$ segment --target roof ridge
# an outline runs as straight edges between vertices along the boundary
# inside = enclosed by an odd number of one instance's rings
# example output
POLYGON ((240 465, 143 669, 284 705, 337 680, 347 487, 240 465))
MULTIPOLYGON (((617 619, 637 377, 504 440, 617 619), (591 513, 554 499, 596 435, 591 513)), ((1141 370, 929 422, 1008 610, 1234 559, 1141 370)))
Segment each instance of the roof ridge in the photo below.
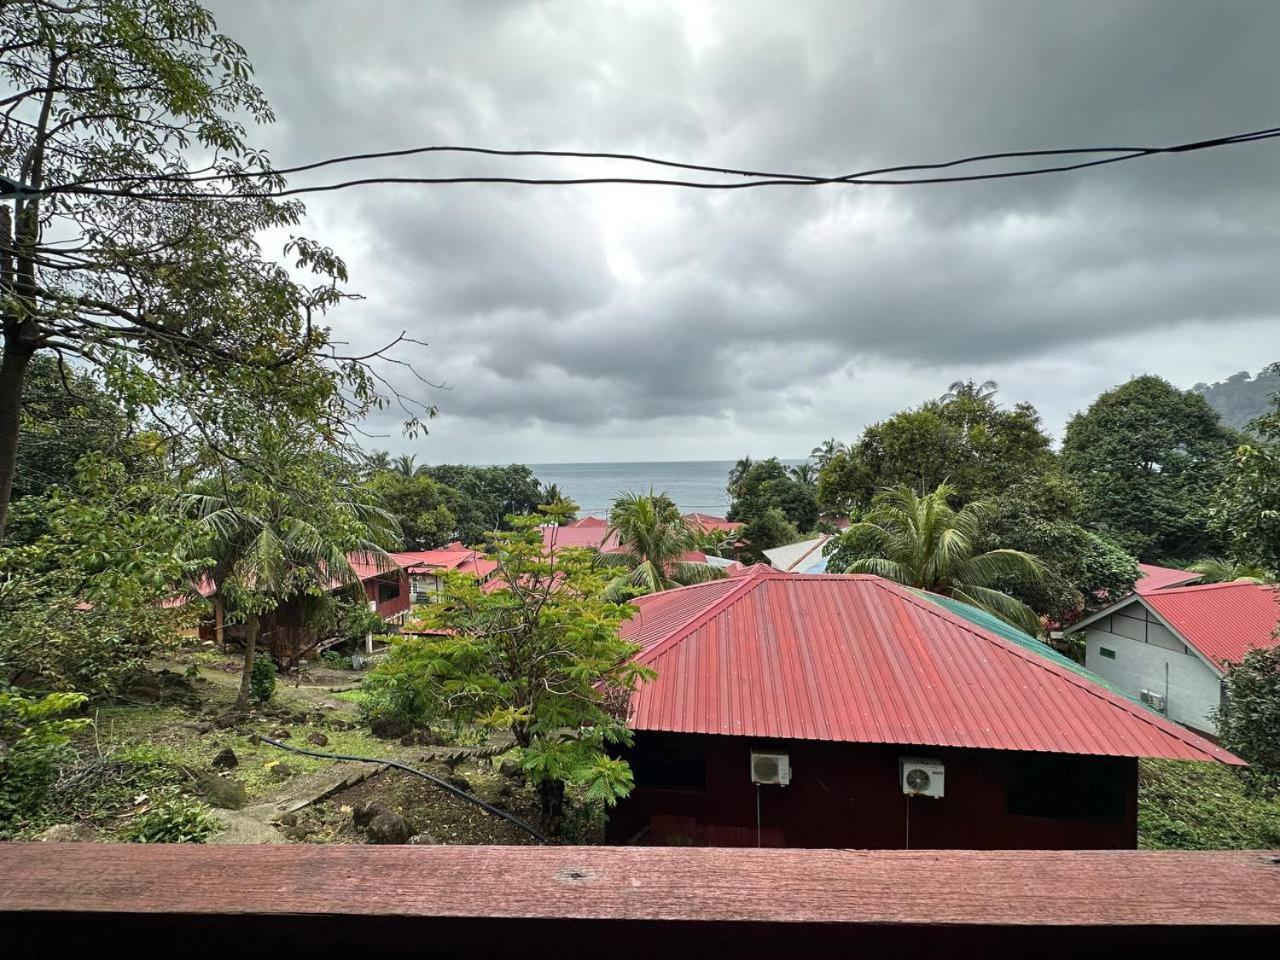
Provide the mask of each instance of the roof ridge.
POLYGON ((1167 735, 1173 736, 1212 759, 1221 761, 1220 753, 1231 755, 1228 751, 1211 744, 1212 750, 1206 750, 1204 746, 1208 741, 1188 731, 1165 729, 1177 725, 1133 704, 1104 688, 1089 682, 1083 677, 1043 658, 1003 637, 985 630, 938 605, 922 599, 900 584, 880 577, 873 577, 879 586, 902 597, 926 612, 945 620, 1026 661, 1055 675, 1081 689, 1122 709, 1131 716, 1154 727, 1167 735))
POLYGON ((1246 579, 1236 579, 1236 580, 1197 584, 1184 584, 1165 587, 1143 595, 1146 596, 1155 596, 1177 594, 1195 591, 1205 591, 1217 588, 1250 587, 1265 589, 1275 589, 1280 588, 1278 584, 1261 583, 1246 579))
MULTIPOLYGON (((772 573, 725 579, 737 581, 731 589, 677 627, 659 642, 637 654, 634 658, 635 663, 647 663, 653 660, 658 654, 667 650, 684 640, 698 628, 731 606, 761 583, 769 580, 786 577, 780 570, 772 573)), ((717 583, 722 582, 717 580, 708 583, 717 583)), ((704 583, 691 586, 705 586, 704 583)))

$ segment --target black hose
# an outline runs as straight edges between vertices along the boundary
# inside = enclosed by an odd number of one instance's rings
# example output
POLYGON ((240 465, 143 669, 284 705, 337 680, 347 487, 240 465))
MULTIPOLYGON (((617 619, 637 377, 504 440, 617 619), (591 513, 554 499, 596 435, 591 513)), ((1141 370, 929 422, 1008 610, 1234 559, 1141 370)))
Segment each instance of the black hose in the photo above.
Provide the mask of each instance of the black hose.
POLYGON ((326 759, 377 764, 393 767, 423 778, 464 800, 474 804, 488 812, 511 823, 543 844, 553 844, 553 841, 530 825, 509 813, 491 805, 477 797, 460 789, 433 775, 394 760, 325 753, 292 746, 259 734, 258 739, 273 746, 302 755, 326 759))

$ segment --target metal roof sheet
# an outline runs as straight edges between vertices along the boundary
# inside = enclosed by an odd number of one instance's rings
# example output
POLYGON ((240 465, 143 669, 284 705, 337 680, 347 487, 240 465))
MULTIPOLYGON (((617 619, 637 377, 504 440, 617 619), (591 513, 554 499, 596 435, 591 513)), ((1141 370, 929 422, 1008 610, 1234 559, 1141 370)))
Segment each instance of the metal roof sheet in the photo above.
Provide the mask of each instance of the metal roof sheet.
POLYGON ((1280 642, 1274 635, 1280 618, 1279 592, 1276 587, 1244 582, 1221 583, 1168 588, 1143 594, 1140 598, 1186 642, 1214 664, 1239 662, 1250 649, 1273 646, 1280 642))
POLYGON ((1135 592, 1141 594, 1174 586, 1185 585, 1200 579, 1200 574, 1178 569, 1158 566, 1150 564, 1138 563, 1140 576, 1135 585, 1135 592))
POLYGON ((1150 756, 1241 763, 1228 752, 1026 646, 961 617, 899 585, 872 576, 794 575, 759 567, 747 575, 639 599, 639 614, 623 626, 623 635, 643 645, 636 659, 653 667, 659 676, 633 695, 630 720, 634 729, 759 737, 985 748, 1121 756, 1150 756))

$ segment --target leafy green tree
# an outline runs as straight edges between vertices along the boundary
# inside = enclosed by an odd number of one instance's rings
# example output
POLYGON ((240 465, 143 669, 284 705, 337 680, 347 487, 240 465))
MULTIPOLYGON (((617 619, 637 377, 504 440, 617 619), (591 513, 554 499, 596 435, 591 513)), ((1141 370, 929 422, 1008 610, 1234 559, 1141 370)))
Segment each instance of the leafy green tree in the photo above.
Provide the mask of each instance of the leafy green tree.
POLYGON ((1274 582, 1276 578, 1274 573, 1259 565, 1239 562, 1226 557, 1212 557, 1202 559, 1185 567, 1188 571, 1199 574, 1201 583, 1214 583, 1243 581, 1261 584, 1274 582))
POLYGON ((1179 390, 1157 376, 1141 376, 1100 395, 1086 411, 1076 415, 1068 422, 1062 453, 1062 466, 1084 492, 1086 525, 1110 537, 1141 560, 1183 562, 1218 552, 1221 544, 1208 525, 1209 502, 1235 444, 1235 436, 1218 422, 1218 417, 1202 396, 1179 390))
POLYGON ((66 714, 83 706, 87 698, 81 694, 63 692, 49 693, 38 699, 23 696, 14 691, 0 688, 0 840, 6 839, 27 820, 39 812, 68 750, 70 735, 92 723, 88 718, 67 717, 66 714))
POLYGON ((458 522, 453 509, 459 496, 457 492, 422 473, 405 476, 398 471, 386 470, 373 474, 367 484, 390 514, 396 517, 403 533, 405 549, 426 550, 440 548, 457 537, 458 522))
POLYGON ((345 265, 330 249, 296 235, 284 249, 294 270, 261 254, 263 235, 293 228, 302 220, 302 204, 269 196, 284 186, 265 154, 249 146, 242 123, 273 120, 242 47, 217 32, 212 16, 194 0, 28 0, 6 4, 0 23, 0 81, 6 92, 0 123, 0 171, 33 189, 0 209, 0 537, 4 531, 14 478, 25 380, 36 355, 72 357, 101 371, 109 391, 152 413, 158 429, 177 439, 196 432, 223 450, 262 421, 322 423, 335 442, 346 436, 347 423, 380 402, 374 357, 344 356, 321 321, 324 312, 344 298, 345 265))
POLYGON ((742 529, 742 538, 746 546, 742 551, 743 559, 758 562, 767 562, 763 551, 801 540, 801 534, 783 511, 777 507, 770 507, 747 521, 742 529))
POLYGON ((1254 377, 1247 371, 1240 371, 1222 381, 1211 384, 1197 383, 1192 389, 1203 396, 1219 415, 1224 425, 1239 430, 1249 430, 1251 421, 1268 413, 1274 397, 1280 392, 1280 361, 1263 367, 1254 377))
POLYGON ((1242 443, 1230 458, 1223 481, 1215 492, 1209 513, 1211 527, 1225 542, 1233 559, 1243 564, 1261 568, 1273 574, 1280 573, 1280 394, 1273 400, 1274 412, 1252 422, 1251 427, 1261 439, 1242 443))
POLYGON ((1042 576, 1014 576, 1002 579, 996 586, 1003 592, 1012 595, 1055 623, 1065 625, 1081 617, 1085 611, 1113 599, 1131 593, 1139 573, 1135 560, 1116 544, 1080 525, 1084 499, 1078 487, 1061 473, 1053 472, 1015 484, 991 501, 992 509, 978 547, 983 550, 1006 546, 1042 558, 1042 576))
POLYGON ((815 486, 798 478, 775 457, 751 463, 733 485, 736 492, 728 510, 728 519, 748 522, 772 508, 780 509, 792 524, 803 530, 811 530, 819 517, 815 486))
POLYGON ((804 462, 787 468, 790 476, 801 485, 812 488, 816 488, 817 476, 817 469, 813 463, 809 462, 804 462))
POLYGON ((817 505, 823 512, 847 517, 855 513, 868 504, 875 491, 876 478, 871 469, 863 460, 859 449, 838 451, 819 468, 816 490, 817 505))
POLYGON ((416 463, 416 457, 411 454, 403 454, 392 458, 390 465, 390 470, 401 478, 409 478, 413 477, 419 468, 416 463))
POLYGON ((608 600, 619 601, 680 586, 723 578, 724 571, 706 563, 683 560, 683 555, 698 548, 695 532, 666 494, 655 494, 652 490, 646 495, 628 493, 615 500, 611 508, 608 534, 616 534, 623 552, 601 552, 596 561, 604 571, 621 570, 606 586, 605 595, 608 600))
POLYGON ((949 504, 956 491, 943 484, 922 497, 906 485, 879 492, 863 520, 850 526, 841 539, 841 550, 857 556, 845 566, 846 572, 871 574, 926 591, 949 596, 985 610, 1031 633, 1040 632, 1040 620, 1029 606, 996 588, 1005 577, 1043 578, 1043 563, 1037 558, 1021 551, 1003 548, 978 552, 977 548, 994 508, 987 501, 974 501, 957 510, 949 504))
POLYGON ((465 465, 441 465, 420 467, 418 471, 458 492, 451 507, 457 519, 457 535, 466 544, 480 543, 489 531, 506 527, 506 516, 532 514, 542 504, 541 487, 529 468, 524 465, 513 464, 505 466, 480 467, 465 465))
POLYGON ((287 436, 266 429, 250 462, 270 465, 270 470, 252 467, 225 473, 204 492, 184 494, 184 504, 198 526, 189 548, 193 557, 209 558, 205 569, 213 587, 213 600, 245 623, 245 653, 237 709, 248 709, 261 616, 296 598, 326 596, 335 586, 358 588, 361 581, 349 558, 363 556, 389 570, 396 568, 384 548, 399 545, 401 534, 393 516, 374 503, 368 492, 341 462, 326 454, 315 441, 308 447, 296 433, 287 436))
POLYGON ((653 672, 630 661, 639 648, 619 638, 617 630, 632 608, 602 600, 605 581, 588 550, 570 548, 545 552, 537 517, 512 517, 512 530, 494 533, 487 545, 498 564, 497 576, 506 589, 486 592, 469 576, 451 577, 440 602, 421 608, 422 627, 437 631, 435 635, 403 637, 395 641, 392 655, 367 681, 375 695, 381 687, 395 687, 401 700, 420 710, 419 722, 447 721, 510 730, 520 753, 520 763, 539 792, 544 828, 555 834, 562 829, 566 784, 584 787, 588 799, 611 805, 634 785, 629 765, 609 755, 612 748, 632 743, 625 717, 631 692, 653 672))
MULTIPOLYGON (((1252 650, 1239 663, 1231 666, 1225 677, 1226 694, 1215 714, 1221 744, 1250 763, 1255 768, 1268 777, 1280 777, 1280 645, 1252 650)), ((1276 615, 1280 619, 1280 605, 1276 615)))
POLYGON ((754 465, 753 459, 749 456, 744 456, 735 462, 729 473, 726 488, 731 498, 739 497, 739 487, 754 465))
POLYGON ((541 491, 541 503, 539 508, 542 512, 555 515, 559 523, 569 523, 577 519, 578 505, 560 490, 557 484, 553 483, 542 486, 541 491))
POLYGON ((837 456, 847 452, 847 445, 833 437, 825 440, 811 450, 810 459, 814 461, 819 470, 837 456))

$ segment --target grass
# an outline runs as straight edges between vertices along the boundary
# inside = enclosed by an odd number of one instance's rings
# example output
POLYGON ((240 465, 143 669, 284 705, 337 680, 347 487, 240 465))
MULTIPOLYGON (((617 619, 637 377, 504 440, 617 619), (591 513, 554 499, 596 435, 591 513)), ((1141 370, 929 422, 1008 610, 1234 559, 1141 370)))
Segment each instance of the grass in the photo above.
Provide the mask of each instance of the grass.
POLYGON ((1140 768, 1139 811, 1139 846, 1146 849, 1272 849, 1280 847, 1280 796, 1254 787, 1237 771, 1222 764, 1171 760, 1142 760, 1140 768))

